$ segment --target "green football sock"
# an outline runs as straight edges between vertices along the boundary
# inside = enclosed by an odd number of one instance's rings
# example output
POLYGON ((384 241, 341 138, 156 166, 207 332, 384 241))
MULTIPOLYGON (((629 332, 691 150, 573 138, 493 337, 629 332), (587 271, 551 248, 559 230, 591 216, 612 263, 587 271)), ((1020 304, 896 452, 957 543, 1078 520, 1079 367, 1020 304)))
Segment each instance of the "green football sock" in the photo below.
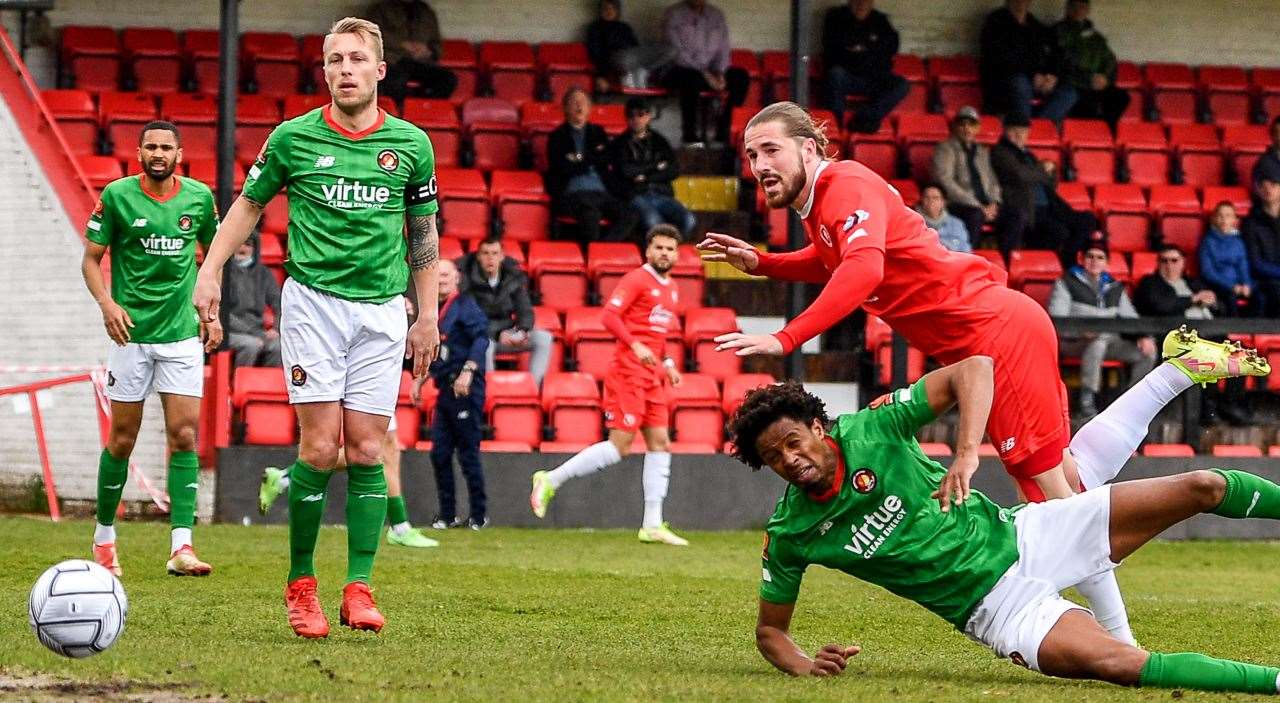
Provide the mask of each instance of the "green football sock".
POLYGON ((1211 512, 1221 516, 1240 519, 1252 517, 1257 518, 1280 519, 1280 486, 1264 478, 1243 471, 1227 469, 1212 469, 1224 477, 1227 485, 1223 501, 1211 512))
POLYGON ((326 489, 333 472, 317 470, 299 458, 290 469, 290 485, 288 498, 289 512, 289 530, 291 555, 289 579, 290 583, 301 576, 314 575, 313 555, 324 511, 326 489))
POLYGON ((171 454, 168 470, 168 490, 170 502, 171 528, 193 528, 198 484, 199 460, 194 451, 182 451, 171 454))
POLYGON ((387 514, 387 485, 382 465, 363 465, 349 464, 348 469, 348 487, 346 511, 348 542, 348 567, 347 582, 369 581, 384 522, 387 514))
POLYGON ((1151 653, 1140 674, 1139 687, 1182 688, 1209 691, 1229 691, 1259 694, 1276 694, 1280 668, 1262 666, 1215 658, 1195 653, 1183 653, 1169 654, 1151 653))
POLYGON ((387 517, 389 522, 392 526, 402 523, 407 523, 409 520, 407 513, 407 508, 403 496, 392 496, 388 498, 387 507, 387 517))
POLYGON ((128 457, 119 460, 104 448, 100 456, 97 480, 97 502, 96 506, 97 522, 102 525, 113 525, 116 514, 127 478, 129 462, 128 457))

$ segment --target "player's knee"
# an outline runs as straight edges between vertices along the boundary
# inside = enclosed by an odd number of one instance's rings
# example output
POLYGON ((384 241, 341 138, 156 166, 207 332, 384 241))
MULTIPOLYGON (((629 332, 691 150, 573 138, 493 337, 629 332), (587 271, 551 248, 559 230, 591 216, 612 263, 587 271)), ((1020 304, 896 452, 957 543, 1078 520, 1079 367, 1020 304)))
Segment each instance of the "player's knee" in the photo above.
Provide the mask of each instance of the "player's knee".
POLYGON ((1196 499, 1202 511, 1209 511, 1218 507, 1225 496, 1226 482, 1223 476, 1213 471, 1205 470, 1196 470, 1183 475, 1183 481, 1188 485, 1188 490, 1196 499))
POLYGON ((302 460, 315 468, 325 470, 334 468, 338 462, 339 445, 335 440, 327 439, 305 439, 300 443, 299 455, 302 460))
POLYGON ((194 451, 196 448, 197 432, 194 424, 183 424, 178 426, 167 428, 167 440, 171 451, 194 451))
POLYGON ((1149 655, 1143 650, 1127 645, 1120 645, 1101 653, 1091 662, 1089 667, 1092 678, 1119 685, 1132 686, 1137 684, 1142 669, 1149 655))
POLYGON ((362 439, 346 444, 347 460, 348 464, 371 465, 382 463, 382 449, 383 445, 381 436, 376 438, 362 439))
POLYGON ((109 436, 107 444, 107 450, 113 457, 120 458, 124 458, 130 456, 136 443, 137 431, 118 430, 113 429, 109 436))

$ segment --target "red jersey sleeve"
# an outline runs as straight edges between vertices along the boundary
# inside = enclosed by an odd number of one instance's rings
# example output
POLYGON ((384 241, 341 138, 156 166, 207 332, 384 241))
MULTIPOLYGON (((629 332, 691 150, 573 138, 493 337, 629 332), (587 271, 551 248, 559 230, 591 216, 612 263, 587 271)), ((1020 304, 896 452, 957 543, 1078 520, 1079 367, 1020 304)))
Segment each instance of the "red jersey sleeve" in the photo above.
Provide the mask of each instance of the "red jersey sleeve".
POLYGON ((607 330, 623 343, 630 345, 636 340, 628 329, 622 316, 625 312, 635 301, 637 296, 643 288, 635 284, 632 274, 628 274, 621 279, 615 287, 606 303, 603 307, 601 319, 607 330))
POLYGON ((777 279, 813 283, 825 283, 831 276, 823 264, 815 246, 811 244, 803 248, 792 252, 777 253, 763 252, 758 254, 759 261, 757 267, 751 274, 777 279))

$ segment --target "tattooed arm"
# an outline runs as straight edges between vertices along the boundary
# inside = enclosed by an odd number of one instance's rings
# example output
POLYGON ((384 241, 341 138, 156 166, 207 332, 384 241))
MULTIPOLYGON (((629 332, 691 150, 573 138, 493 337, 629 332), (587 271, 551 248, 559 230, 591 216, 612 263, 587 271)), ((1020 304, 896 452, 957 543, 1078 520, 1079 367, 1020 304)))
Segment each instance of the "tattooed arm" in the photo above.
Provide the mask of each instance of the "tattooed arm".
POLYGON ((407 336, 406 357, 414 360, 414 378, 426 377, 428 367, 435 358, 439 348, 438 313, 438 279, 439 237, 436 226, 436 215, 408 217, 409 260, 417 299, 417 317, 407 336))

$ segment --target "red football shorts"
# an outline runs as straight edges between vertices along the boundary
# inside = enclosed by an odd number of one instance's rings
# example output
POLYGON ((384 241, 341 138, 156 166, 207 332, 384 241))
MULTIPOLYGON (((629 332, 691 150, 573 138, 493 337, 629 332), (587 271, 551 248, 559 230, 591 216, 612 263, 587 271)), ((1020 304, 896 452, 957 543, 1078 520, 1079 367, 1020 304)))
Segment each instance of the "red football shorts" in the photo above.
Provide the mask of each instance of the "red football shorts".
POLYGON ((611 372, 605 376, 603 406, 607 429, 633 433, 639 428, 667 427, 669 423, 669 401, 665 384, 656 382, 645 384, 634 376, 611 372))

